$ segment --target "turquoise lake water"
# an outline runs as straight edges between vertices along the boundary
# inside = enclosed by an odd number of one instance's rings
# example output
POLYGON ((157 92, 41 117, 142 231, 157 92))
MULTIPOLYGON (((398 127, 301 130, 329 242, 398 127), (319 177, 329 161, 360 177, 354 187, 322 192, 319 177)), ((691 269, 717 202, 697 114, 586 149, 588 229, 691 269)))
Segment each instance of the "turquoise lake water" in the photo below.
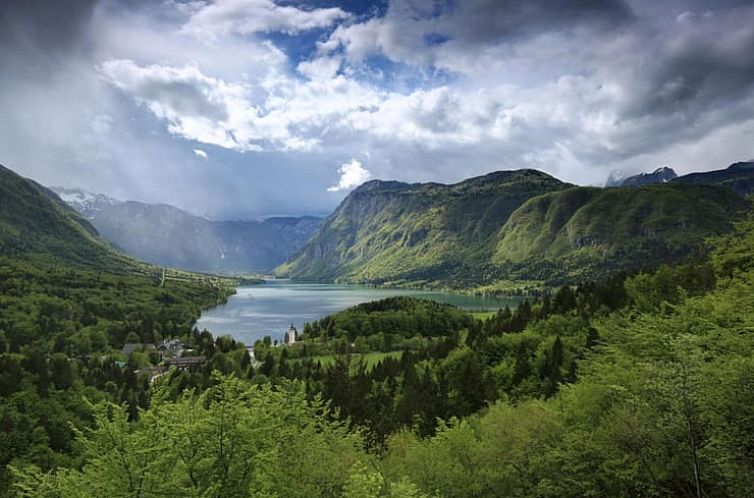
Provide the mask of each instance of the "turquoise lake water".
POLYGON ((486 297, 409 289, 389 289, 340 284, 303 283, 284 280, 270 280, 261 285, 239 287, 236 294, 228 299, 228 303, 204 312, 196 324, 199 329, 207 329, 215 335, 230 335, 248 345, 267 335, 279 341, 292 322, 301 331, 305 322, 310 322, 358 304, 393 296, 414 296, 454 305, 469 310, 496 310, 507 305, 516 307, 516 301, 512 299, 486 297))

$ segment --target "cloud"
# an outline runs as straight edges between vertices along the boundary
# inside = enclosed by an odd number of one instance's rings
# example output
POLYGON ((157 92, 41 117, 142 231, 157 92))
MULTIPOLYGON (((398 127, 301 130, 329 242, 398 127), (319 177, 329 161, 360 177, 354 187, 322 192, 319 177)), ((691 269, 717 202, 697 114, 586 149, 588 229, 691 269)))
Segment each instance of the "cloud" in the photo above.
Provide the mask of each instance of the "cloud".
POLYGON ((166 121, 170 132, 177 135, 204 143, 242 150, 253 150, 260 147, 253 143, 253 137, 240 138, 235 136, 233 123, 240 119, 248 122, 248 115, 255 114, 255 109, 247 104, 244 98, 245 89, 240 85, 226 83, 222 80, 205 76, 194 66, 172 67, 161 64, 141 66, 130 60, 110 60, 103 63, 99 69, 104 78, 118 88, 135 97, 137 101, 143 104, 157 117, 166 121))
POLYGON ((208 155, 204 150, 198 149, 193 149, 193 151, 196 156, 206 160, 207 158, 208 160, 208 155))
POLYGON ((78 186, 120 197, 172 203, 222 217, 299 213, 326 214, 348 189, 333 180, 333 167, 352 157, 364 161, 373 177, 413 181, 451 182, 499 168, 538 167, 571 182, 599 184, 615 169, 631 173, 670 164, 679 172, 716 167, 753 155, 754 96, 754 7, 749 0, 667 0, 470 0, 466 1, 386 0, 379 9, 352 2, 163 0, 94 0, 30 0, 26 2, 0 2, 0 141, 1 161, 44 183, 78 186), (207 151, 211 144, 214 168, 187 168, 194 147, 207 151), (279 197, 281 183, 290 195, 279 197))
POLYGON ((439 1, 391 0, 383 16, 370 18, 357 23, 339 25, 325 42, 320 43, 320 50, 324 53, 342 50, 351 63, 357 63, 372 55, 384 55, 392 60, 415 65, 433 66, 454 71, 468 71, 470 67, 485 68, 485 63, 501 55, 499 49, 523 42, 540 35, 561 32, 572 34, 577 30, 599 31, 616 28, 631 21, 633 14, 628 5, 622 0, 467 0, 463 2, 439 1))
POLYGON ((356 159, 352 159, 350 163, 344 163, 339 169, 340 178, 338 184, 327 188, 327 192, 337 192, 351 189, 367 181, 371 176, 370 171, 363 167, 362 163, 356 159))
POLYGON ((289 5, 280 5, 270 0, 215 0, 209 3, 197 6, 187 23, 183 26, 182 31, 198 37, 216 39, 221 36, 231 34, 247 35, 255 33, 283 32, 293 34, 318 28, 326 28, 341 20, 346 19, 350 16, 340 8, 317 8, 305 10, 289 5))
MULTIPOLYGON (((394 174, 409 181, 419 176, 427 164, 435 165, 437 178, 454 178, 453 167, 437 157, 457 157, 462 151, 472 158, 469 174, 500 167, 540 167, 572 181, 597 182, 602 164, 616 164, 633 156, 648 155, 672 142, 697 140, 719 125, 746 118, 744 110, 751 107, 752 61, 745 56, 751 52, 754 28, 734 21, 736 17, 750 16, 754 9, 739 8, 726 13, 686 16, 682 24, 673 17, 661 33, 652 26, 624 28, 603 44, 593 44, 594 31, 547 32, 545 20, 529 30, 540 35, 509 34, 518 38, 514 48, 501 48, 509 37, 489 50, 512 50, 511 56, 489 65, 489 76, 472 70, 449 79, 428 77, 418 88, 380 88, 379 81, 362 77, 361 67, 329 48, 287 70, 276 63, 265 72, 232 80, 212 77, 196 65, 172 66, 161 64, 142 66, 130 60, 107 61, 100 67, 107 80, 145 105, 154 115, 166 121, 171 134, 241 152, 278 150, 304 153, 328 149, 352 155, 365 148, 375 151, 384 161, 380 167, 411 161, 412 168, 393 168, 394 174), (672 112, 654 112, 661 108, 672 112)), ((569 18, 574 25, 600 14, 606 24, 629 18, 588 9, 569 18)), ((406 33, 421 33, 424 23, 438 20, 402 16, 400 25, 406 33), (421 29, 410 29, 413 21, 421 29)), ((375 18, 355 25, 367 30, 385 20, 375 18)), ((380 39, 360 38, 370 50, 380 46, 380 39)))
POLYGON ((195 64, 178 67, 161 64, 141 66, 130 60, 108 60, 98 67, 105 80, 134 98, 157 117, 167 122, 168 131, 177 136, 242 152, 269 150, 310 150, 323 140, 323 136, 338 126, 350 112, 380 104, 381 94, 341 75, 302 81, 298 78, 273 72, 252 83, 226 81, 205 75, 195 64))

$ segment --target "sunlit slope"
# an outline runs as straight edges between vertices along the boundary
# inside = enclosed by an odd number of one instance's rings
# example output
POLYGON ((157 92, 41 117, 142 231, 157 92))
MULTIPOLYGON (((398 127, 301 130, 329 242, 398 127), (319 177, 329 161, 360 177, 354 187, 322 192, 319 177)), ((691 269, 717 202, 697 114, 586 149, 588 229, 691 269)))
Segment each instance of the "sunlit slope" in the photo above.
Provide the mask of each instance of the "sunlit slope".
POLYGON ((664 184, 635 188, 599 188, 577 187, 531 199, 513 214, 500 233, 500 239, 493 257, 496 262, 515 261, 537 258, 557 260, 584 255, 596 261, 631 267, 678 259, 701 249, 706 237, 731 230, 731 221, 742 217, 750 203, 728 189, 710 186, 671 184, 664 184))
POLYGON ((358 188, 347 197, 330 217, 325 220, 312 240, 289 262, 278 268, 278 274, 296 278, 317 279, 339 279, 368 282, 408 281, 446 276, 468 264, 479 264, 488 259, 495 247, 497 234, 512 213, 527 200, 536 196, 570 186, 542 172, 531 170, 499 171, 452 185, 371 181, 358 188))
POLYGON ((453 185, 370 182, 355 190, 322 225, 309 244, 288 263, 278 268, 278 274, 297 278, 392 284, 432 284, 469 288, 507 280, 565 281, 592 278, 618 270, 643 268, 691 257, 703 250, 705 237, 729 231, 734 221, 743 217, 750 203, 731 189, 713 186, 670 183, 634 188, 612 188, 574 187, 538 171, 520 170, 495 173, 453 185))

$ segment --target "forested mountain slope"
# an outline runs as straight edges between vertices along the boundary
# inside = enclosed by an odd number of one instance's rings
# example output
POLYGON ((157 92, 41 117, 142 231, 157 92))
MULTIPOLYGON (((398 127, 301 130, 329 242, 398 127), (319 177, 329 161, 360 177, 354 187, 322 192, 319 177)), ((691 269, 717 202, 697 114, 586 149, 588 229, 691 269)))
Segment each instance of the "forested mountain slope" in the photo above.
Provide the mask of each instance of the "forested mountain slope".
POLYGON ((647 263, 657 264, 679 260, 701 250, 706 237, 728 231, 732 228, 732 221, 741 218, 750 205, 746 200, 727 189, 708 186, 664 184, 635 188, 599 188, 577 187, 537 197, 529 201, 516 211, 501 230, 494 258, 498 262, 544 259, 567 263, 579 257, 582 263, 637 269, 647 263))
POLYGON ((495 248, 498 230, 519 206, 532 197, 570 186, 544 173, 532 169, 496 172, 451 185, 433 183, 421 184, 375 181, 368 182, 352 192, 324 222, 312 240, 289 262, 279 268, 277 273, 295 278, 330 279, 377 283, 434 280, 450 276, 466 265, 482 265, 495 248))
POLYGON ((357 306, 311 325, 300 344, 277 348, 262 340, 255 345, 256 367, 234 356, 227 340, 205 341, 198 345, 213 366, 197 372, 171 371, 153 384, 149 405, 134 421, 127 406, 103 402, 87 408, 93 430, 79 432, 69 450, 79 457, 52 470, 38 467, 40 451, 10 465, 16 497, 199 496, 361 498, 514 498, 655 497, 703 496, 729 498, 749 496, 754 488, 754 359, 754 222, 738 223, 733 234, 713 239, 710 257, 688 265, 664 266, 655 271, 562 289, 544 298, 481 320, 451 307, 401 297, 357 306), (395 352, 383 339, 399 334, 412 344, 395 352), (333 342, 343 345, 344 351, 322 354, 333 342))
POLYGON ((144 365, 135 362, 124 368, 126 358, 119 354, 124 342, 156 344, 164 337, 190 333, 202 309, 224 302, 233 291, 234 281, 155 267, 126 256, 108 245, 90 224, 47 189, 0 166, 0 424, 0 496, 9 496, 7 464, 30 462, 46 469, 73 464, 75 460, 73 442, 75 432, 91 425, 92 419, 86 401, 108 400, 127 404, 133 414, 148 402, 147 384, 137 378, 135 371, 144 365))
POLYGON ((28 259, 40 259, 87 266, 110 266, 114 269, 122 265, 128 266, 134 262, 115 251, 101 238, 91 224, 63 202, 50 190, 30 180, 24 178, 0 165, 0 254, 28 259))
POLYGON ((538 171, 521 170, 496 173, 452 185, 408 185, 395 182, 370 182, 355 190, 324 223, 306 247, 278 270, 278 274, 307 279, 327 279, 384 284, 414 284, 476 287, 509 280, 559 283, 594 278, 614 271, 652 266, 698 254, 708 236, 730 231, 731 222, 744 216, 750 203, 733 191, 723 187, 669 183, 639 187, 607 188, 573 187, 538 171))

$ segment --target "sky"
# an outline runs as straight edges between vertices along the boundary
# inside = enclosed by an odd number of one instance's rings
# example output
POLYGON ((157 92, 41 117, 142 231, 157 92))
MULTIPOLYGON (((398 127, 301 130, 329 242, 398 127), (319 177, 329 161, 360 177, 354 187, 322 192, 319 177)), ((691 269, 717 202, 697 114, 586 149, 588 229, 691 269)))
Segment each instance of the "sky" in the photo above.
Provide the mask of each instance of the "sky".
POLYGON ((600 186, 609 178, 671 166, 679 173, 716 169, 754 157, 754 0, 385 0, 380 2, 320 0, 1 0, 0 5, 0 163, 48 186, 78 187, 119 198, 172 204, 194 213, 224 220, 279 215, 327 214, 354 188, 368 179, 451 182, 501 169, 537 168, 571 183, 600 186))

